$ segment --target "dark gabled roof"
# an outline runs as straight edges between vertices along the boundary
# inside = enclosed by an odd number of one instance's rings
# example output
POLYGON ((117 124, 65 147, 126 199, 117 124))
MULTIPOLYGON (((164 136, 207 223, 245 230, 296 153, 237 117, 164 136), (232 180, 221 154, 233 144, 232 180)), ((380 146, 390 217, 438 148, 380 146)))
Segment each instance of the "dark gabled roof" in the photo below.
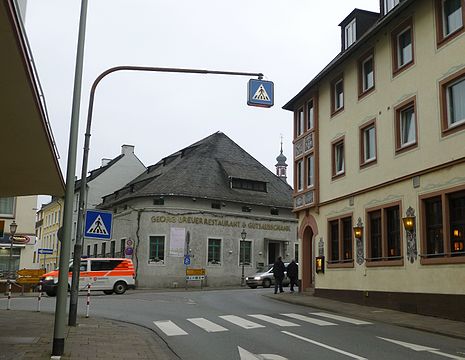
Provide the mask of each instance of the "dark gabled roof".
POLYGON ((314 88, 317 88, 318 83, 327 75, 347 59, 356 51, 366 43, 369 39, 373 37, 386 26, 389 24, 400 15, 402 11, 416 0, 402 0, 397 6, 386 15, 379 18, 375 25, 362 36, 352 45, 346 50, 340 53, 319 73, 296 95, 282 107, 283 109, 293 111, 298 103, 302 96, 304 96, 314 88))
MULTIPOLYGON (((125 155, 121 154, 116 157, 112 159, 104 166, 91 170, 89 176, 88 174, 86 182, 88 183, 100 175, 108 169, 118 161, 125 155)), ((75 181, 75 191, 79 190, 81 185, 81 179, 75 181)))
POLYGON ((105 196, 101 207, 106 208, 133 198, 163 196, 171 195, 210 199, 215 200, 231 201, 277 207, 292 208, 292 188, 250 155, 223 133, 217 132, 161 160, 157 163, 148 167, 147 171, 119 190, 110 195, 105 196), (267 183, 267 192, 232 189, 229 182, 233 178, 263 182, 267 183))
POLYGON ((380 13, 369 11, 361 9, 355 8, 352 12, 341 21, 338 26, 343 26, 347 24, 351 20, 356 17, 361 15, 375 17, 377 18, 381 16, 380 13))

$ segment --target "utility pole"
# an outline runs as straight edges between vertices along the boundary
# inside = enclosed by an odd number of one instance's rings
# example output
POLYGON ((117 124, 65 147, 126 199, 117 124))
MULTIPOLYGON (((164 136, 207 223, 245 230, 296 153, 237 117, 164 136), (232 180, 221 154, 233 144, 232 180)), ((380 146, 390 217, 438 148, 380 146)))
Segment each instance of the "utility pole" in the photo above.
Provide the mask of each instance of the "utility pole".
POLYGON ((68 153, 66 185, 64 211, 63 239, 61 241, 61 247, 59 263, 59 275, 55 313, 54 334, 52 352, 52 356, 60 356, 64 354, 65 334, 66 323, 65 322, 68 285, 68 276, 71 238, 74 189, 74 181, 76 166, 77 145, 78 135, 82 76, 87 8, 88 0, 82 0, 81 6, 78 41, 76 59, 73 96, 68 153))

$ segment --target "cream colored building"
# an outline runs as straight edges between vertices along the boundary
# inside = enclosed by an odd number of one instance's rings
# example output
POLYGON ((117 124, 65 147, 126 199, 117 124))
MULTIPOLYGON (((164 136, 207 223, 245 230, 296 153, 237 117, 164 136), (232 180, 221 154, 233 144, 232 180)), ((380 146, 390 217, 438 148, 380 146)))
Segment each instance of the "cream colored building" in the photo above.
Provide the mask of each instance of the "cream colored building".
POLYGON ((12 272, 16 273, 17 270, 25 268, 34 268, 33 259, 34 248, 36 243, 35 224, 35 209, 37 202, 37 196, 8 197, 0 197, 0 281, 7 276, 9 264, 12 272), (10 224, 14 221, 17 225, 17 230, 13 237, 13 243, 11 244, 10 224), (11 252, 11 261, 10 258, 10 250, 11 252))
POLYGON ((443 0, 414 0, 392 1, 380 0, 380 14, 355 9, 341 24, 342 52, 283 108, 294 112, 294 210, 299 216, 299 238, 301 242, 301 274, 304 289, 315 288, 315 295, 344 299, 354 302, 464 320, 465 316, 459 304, 465 303, 465 94, 465 10, 463 1, 443 0), (413 230, 408 232, 401 221, 408 216, 415 221, 413 230), (323 255, 324 271, 316 273, 315 258, 323 255), (353 229, 358 224, 363 236, 355 238, 353 229))
POLYGON ((57 267, 59 262, 59 252, 58 229, 62 226, 63 218, 64 201, 60 198, 53 197, 51 202, 43 205, 37 214, 36 230, 38 239, 36 248, 33 256, 33 260, 37 268, 43 268, 47 271, 51 271, 57 267), (43 249, 48 250, 51 254, 44 253, 43 249))

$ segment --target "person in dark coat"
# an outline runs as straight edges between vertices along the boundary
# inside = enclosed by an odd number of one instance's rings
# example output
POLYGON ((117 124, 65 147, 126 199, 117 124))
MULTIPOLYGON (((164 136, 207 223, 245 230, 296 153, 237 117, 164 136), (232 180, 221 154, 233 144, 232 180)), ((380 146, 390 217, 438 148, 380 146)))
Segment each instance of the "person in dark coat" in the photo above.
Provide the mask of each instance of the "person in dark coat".
POLYGON ((298 266, 294 259, 289 263, 289 264, 287 267, 287 276, 289 277, 290 283, 290 291, 293 292, 294 292, 294 285, 298 286, 297 285, 298 271, 298 266))
POLYGON ((283 291, 282 283, 283 281, 286 269, 281 257, 278 257, 273 267, 273 272, 275 280, 275 289, 274 294, 277 294, 278 288, 279 286, 279 292, 282 293, 283 291))

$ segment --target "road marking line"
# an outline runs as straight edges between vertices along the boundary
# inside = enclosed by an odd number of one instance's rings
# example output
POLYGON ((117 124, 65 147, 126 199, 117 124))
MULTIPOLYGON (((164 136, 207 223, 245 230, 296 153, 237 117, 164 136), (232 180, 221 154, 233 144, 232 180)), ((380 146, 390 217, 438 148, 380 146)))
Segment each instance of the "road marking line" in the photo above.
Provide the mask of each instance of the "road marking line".
POLYGON ((165 320, 161 321, 153 321, 154 324, 162 331, 168 336, 188 335, 188 333, 183 330, 171 321, 169 320, 165 320))
POLYGON ((233 315, 226 315, 222 316, 218 316, 221 318, 225 320, 243 328, 246 329, 262 328, 266 326, 264 326, 259 324, 237 316, 233 315))
POLYGON ((357 325, 365 325, 372 324, 372 323, 365 321, 355 319, 328 313, 320 312, 315 312, 317 313, 312 313, 310 314, 315 315, 345 322, 350 323, 357 325))
POLYGON ((367 360, 367 358, 362 357, 330 346, 310 339, 285 331, 282 331, 282 333, 292 336, 299 339, 313 344, 327 349, 347 356, 355 359, 362 360, 367 360))
POLYGON ((317 325, 322 326, 329 326, 333 325, 337 326, 337 324, 333 323, 323 320, 317 319, 302 315, 293 313, 284 313, 286 314, 281 314, 281 315, 289 317, 295 319, 303 321, 317 325))
POLYGON ((254 315, 247 315, 256 318, 260 320, 264 321, 283 327, 290 327, 301 326, 298 324, 294 323, 284 320, 265 315, 258 314, 254 315))
POLYGON ((444 353, 437 351, 428 351, 431 353, 441 356, 447 357, 453 359, 460 360, 464 360, 465 358, 463 357, 458 356, 445 353, 444 353))
POLYGON ((228 329, 216 324, 211 321, 204 318, 189 318, 191 319, 186 319, 189 321, 208 332, 215 332, 228 331, 228 329))
POLYGON ((434 348, 416 344, 404 342, 402 341, 396 340, 380 337, 378 335, 378 338, 407 348, 418 352, 423 351, 435 354, 441 356, 446 357, 457 360, 465 360, 465 358, 463 357, 458 356, 445 353, 438 351, 439 349, 434 348))

